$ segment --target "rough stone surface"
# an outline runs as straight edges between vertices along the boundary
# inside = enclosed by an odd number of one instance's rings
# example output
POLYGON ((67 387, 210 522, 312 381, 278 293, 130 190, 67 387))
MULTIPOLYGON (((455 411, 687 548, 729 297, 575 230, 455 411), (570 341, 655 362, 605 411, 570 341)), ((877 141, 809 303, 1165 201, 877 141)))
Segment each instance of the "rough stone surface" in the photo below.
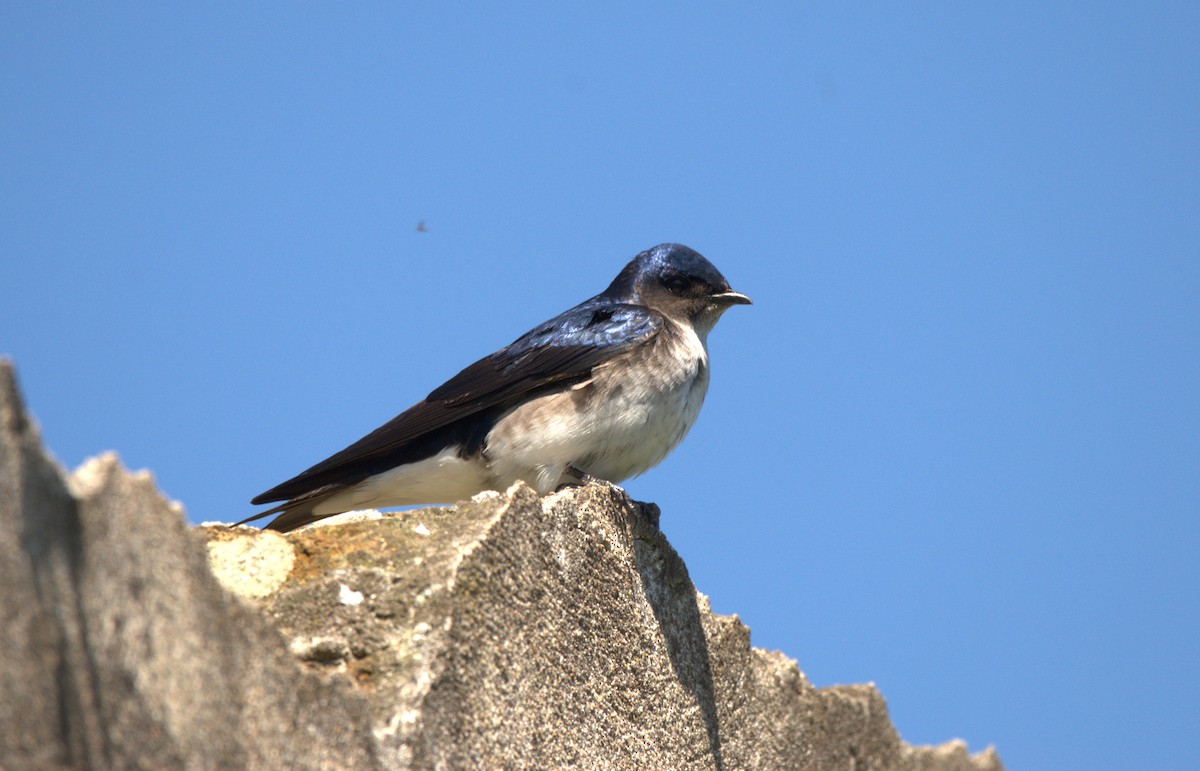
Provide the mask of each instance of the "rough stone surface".
POLYGON ((0 364, 0 637, 9 655, 0 659, 0 768, 288 768, 925 769, 967 771, 1002 768, 992 749, 971 756, 962 742, 914 748, 899 740, 880 694, 870 685, 815 689, 787 656, 750 647, 748 630, 737 618, 714 615, 657 525, 657 508, 631 502, 620 491, 596 485, 541 498, 525 486, 452 506, 367 517, 342 517, 284 536, 243 527, 208 526, 189 533, 180 511, 160 497, 147 475, 126 473, 111 456, 91 461, 69 480, 47 459, 17 394, 10 367, 0 364))
POLYGON ((25 414, 9 363, 0 361, 0 646, 0 767, 8 770, 69 768, 184 768, 189 769, 382 767, 369 727, 367 700, 343 679, 303 670, 288 653, 285 641, 262 615, 224 590, 209 570, 203 542, 187 528, 181 509, 162 499, 148 474, 124 472, 111 454, 88 462, 68 480, 41 449, 37 429, 25 414))

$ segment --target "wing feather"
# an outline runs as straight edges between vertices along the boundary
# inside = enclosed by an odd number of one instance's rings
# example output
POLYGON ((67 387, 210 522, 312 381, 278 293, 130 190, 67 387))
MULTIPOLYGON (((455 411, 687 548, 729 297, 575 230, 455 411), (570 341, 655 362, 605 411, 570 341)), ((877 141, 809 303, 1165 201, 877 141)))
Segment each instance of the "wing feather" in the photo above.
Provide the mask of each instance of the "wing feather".
POLYGON ((392 467, 424 458, 452 444, 471 448, 480 446, 497 418, 516 403, 535 394, 574 385, 589 378, 593 368, 629 350, 650 342, 662 328, 664 320, 658 313, 641 306, 612 304, 596 297, 535 328, 506 347, 468 366, 417 404, 344 449, 289 480, 252 499, 254 504, 294 499, 332 485, 342 488, 392 467))

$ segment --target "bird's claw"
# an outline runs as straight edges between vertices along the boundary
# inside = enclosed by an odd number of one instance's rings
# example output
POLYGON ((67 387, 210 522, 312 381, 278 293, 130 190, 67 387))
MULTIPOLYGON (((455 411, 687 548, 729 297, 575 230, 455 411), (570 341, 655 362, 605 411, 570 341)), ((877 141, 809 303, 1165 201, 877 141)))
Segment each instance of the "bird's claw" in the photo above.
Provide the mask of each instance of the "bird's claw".
POLYGON ((578 488, 593 483, 600 485, 617 494, 625 500, 630 500, 627 492, 620 486, 610 481, 585 472, 574 466, 568 466, 565 470, 564 474, 576 478, 574 482, 568 481, 559 485, 556 492, 569 488, 578 488))
MULTIPOLYGON (((592 483, 596 483, 611 488, 617 488, 617 485, 609 481, 590 474, 574 466, 567 466, 565 473, 575 478, 580 486, 592 483)), ((569 482, 564 485, 573 485, 569 482)))

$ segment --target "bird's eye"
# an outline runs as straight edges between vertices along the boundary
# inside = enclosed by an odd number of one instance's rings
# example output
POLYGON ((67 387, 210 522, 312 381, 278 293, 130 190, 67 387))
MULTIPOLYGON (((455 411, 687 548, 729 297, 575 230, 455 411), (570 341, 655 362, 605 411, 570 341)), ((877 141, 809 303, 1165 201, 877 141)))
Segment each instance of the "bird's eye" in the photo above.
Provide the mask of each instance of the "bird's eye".
POLYGON ((686 277, 676 274, 663 277, 662 282, 663 286, 673 293, 680 294, 686 291, 690 286, 690 282, 686 277))

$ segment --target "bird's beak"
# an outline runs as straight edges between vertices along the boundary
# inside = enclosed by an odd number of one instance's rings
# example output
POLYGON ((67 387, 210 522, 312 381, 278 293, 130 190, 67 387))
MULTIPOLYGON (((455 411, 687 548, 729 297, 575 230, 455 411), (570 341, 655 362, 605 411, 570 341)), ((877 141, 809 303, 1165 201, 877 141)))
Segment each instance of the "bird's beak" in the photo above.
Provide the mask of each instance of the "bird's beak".
POLYGON ((712 295, 710 299, 716 303, 725 305, 742 304, 752 304, 751 299, 744 294, 732 290, 712 295))

